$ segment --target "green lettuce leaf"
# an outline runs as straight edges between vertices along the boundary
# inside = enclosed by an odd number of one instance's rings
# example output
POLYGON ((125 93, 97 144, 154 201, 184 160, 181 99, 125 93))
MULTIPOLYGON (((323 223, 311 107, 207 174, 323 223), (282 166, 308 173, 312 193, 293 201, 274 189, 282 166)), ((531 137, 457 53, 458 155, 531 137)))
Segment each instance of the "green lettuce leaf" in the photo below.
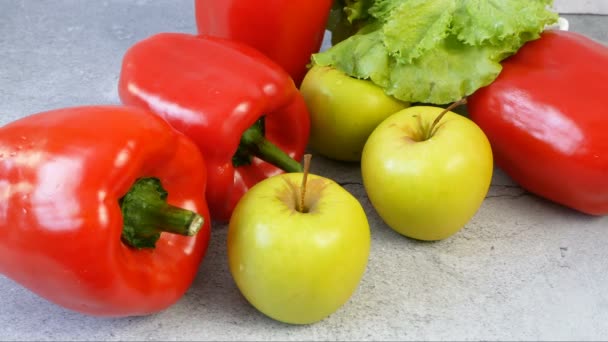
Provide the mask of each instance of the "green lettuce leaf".
POLYGON ((447 37, 455 8, 456 0, 436 0, 432 1, 422 0, 409 0, 400 2, 385 0, 377 3, 392 4, 397 4, 397 6, 374 6, 370 10, 374 14, 388 18, 383 26, 384 42, 390 54, 401 62, 410 63, 416 58, 440 44, 443 39, 447 37))
POLYGON ((551 0, 383 0, 337 0, 337 2, 345 1, 343 11, 352 15, 342 22, 342 28, 349 26, 355 29, 339 38, 328 50, 312 55, 313 63, 326 66, 334 66, 352 77, 369 80, 384 89, 387 94, 406 102, 414 103, 445 104, 456 101, 491 83, 501 71, 501 61, 515 52, 528 41, 538 38, 544 27, 557 21, 558 15, 550 10, 551 0))
POLYGON ((478 45, 486 43, 494 45, 501 45, 508 43, 520 46, 523 42, 538 38, 545 25, 557 22, 557 14, 547 10, 547 7, 551 5, 552 1, 542 0, 531 0, 527 1, 517 0, 463 0, 454 15, 453 28, 460 40, 472 45, 478 45))
POLYGON ((371 16, 369 12, 370 7, 374 4, 374 0, 334 0, 329 16, 326 28, 332 33, 331 40, 334 45, 352 35, 357 33, 358 30, 368 24, 368 20, 375 20, 371 16))
POLYGON ((352 23, 357 20, 363 20, 367 19, 369 15, 369 11, 370 7, 374 4, 374 0, 345 0, 341 1, 337 1, 338 3, 342 2, 346 5, 344 7, 344 12, 346 13, 348 21, 352 23))
POLYGON ((427 53, 416 59, 411 63, 400 63, 394 58, 390 57, 383 45, 378 43, 382 40, 381 29, 365 34, 359 34, 351 37, 325 52, 314 56, 314 63, 322 65, 333 65, 347 74, 357 78, 370 80, 384 89, 386 93, 396 98, 406 101, 442 104, 453 102, 492 82, 501 71, 501 65, 495 56, 504 52, 500 49, 492 46, 478 47, 465 44, 452 35, 442 40, 432 53, 427 53))

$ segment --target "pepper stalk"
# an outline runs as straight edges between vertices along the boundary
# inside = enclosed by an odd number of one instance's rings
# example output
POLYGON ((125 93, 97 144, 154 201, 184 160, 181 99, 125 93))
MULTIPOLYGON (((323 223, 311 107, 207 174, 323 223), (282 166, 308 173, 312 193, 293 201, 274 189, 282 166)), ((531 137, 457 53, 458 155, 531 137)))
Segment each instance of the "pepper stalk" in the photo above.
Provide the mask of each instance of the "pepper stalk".
POLYGON ((232 163, 236 167, 250 164, 254 156, 278 167, 287 172, 302 172, 302 165, 292 158, 277 146, 265 138, 264 131, 264 117, 261 117, 250 127, 242 135, 238 149, 232 159, 232 163))
POLYGON ((123 224, 122 239, 126 244, 137 249, 148 248, 154 248, 162 232, 194 237, 203 226, 204 218, 200 215, 192 211, 168 204, 166 201, 168 194, 157 178, 140 178, 135 182, 126 195, 119 200, 124 222, 123 224))

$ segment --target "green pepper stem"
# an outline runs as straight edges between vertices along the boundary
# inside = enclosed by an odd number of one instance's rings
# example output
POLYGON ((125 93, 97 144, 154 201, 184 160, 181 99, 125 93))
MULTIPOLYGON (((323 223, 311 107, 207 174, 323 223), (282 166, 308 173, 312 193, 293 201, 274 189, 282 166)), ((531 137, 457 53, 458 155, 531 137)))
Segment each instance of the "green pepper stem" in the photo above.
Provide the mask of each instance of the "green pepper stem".
POLYGON ((167 193, 162 187, 159 180, 155 178, 141 178, 133 185, 129 191, 120 201, 124 224, 122 235, 123 241, 132 247, 139 248, 153 248, 163 232, 187 236, 193 236, 201 229, 204 223, 203 217, 192 211, 175 206, 166 203, 167 193))
POLYGON ((147 218, 148 224, 155 227, 156 230, 186 236, 193 236, 199 231, 202 226, 203 220, 201 216, 189 210, 170 205, 164 202, 156 207, 153 205, 143 205, 140 207, 142 216, 147 218))
POLYGON ((255 156, 287 172, 302 172, 302 165, 287 154, 277 146, 265 138, 261 122, 260 120, 246 130, 241 137, 239 148, 240 153, 246 152, 246 154, 255 156))

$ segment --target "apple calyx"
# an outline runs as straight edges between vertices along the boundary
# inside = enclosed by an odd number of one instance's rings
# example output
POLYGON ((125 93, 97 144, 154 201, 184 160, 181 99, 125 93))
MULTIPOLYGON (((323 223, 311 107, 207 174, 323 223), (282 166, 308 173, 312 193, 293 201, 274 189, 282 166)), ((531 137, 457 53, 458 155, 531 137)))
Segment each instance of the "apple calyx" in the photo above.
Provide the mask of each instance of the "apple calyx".
POLYGON ((453 103, 443 110, 435 119, 432 124, 430 128, 426 133, 424 139, 425 140, 427 140, 431 138, 434 134, 438 124, 445 115, 446 113, 459 106, 467 103, 466 97, 465 97, 453 103))
POLYGON ((302 213, 307 213, 309 209, 305 205, 305 195, 307 183, 308 173, 309 175, 310 166, 312 155, 310 154, 304 154, 304 160, 303 173, 302 182, 300 188, 300 195, 297 203, 296 210, 302 213))

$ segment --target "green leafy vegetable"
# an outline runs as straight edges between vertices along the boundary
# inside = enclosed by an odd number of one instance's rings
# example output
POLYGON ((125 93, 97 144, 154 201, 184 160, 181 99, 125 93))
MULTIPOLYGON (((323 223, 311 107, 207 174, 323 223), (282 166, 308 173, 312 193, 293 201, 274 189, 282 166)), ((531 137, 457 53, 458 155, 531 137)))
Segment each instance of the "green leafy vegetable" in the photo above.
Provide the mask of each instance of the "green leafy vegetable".
POLYGON ((332 47, 313 56, 313 62, 320 65, 336 67, 352 77, 369 80, 383 88, 386 93, 406 102, 415 103, 446 104, 457 100, 492 82, 501 71, 501 61, 514 53, 526 42, 538 38, 546 26, 557 22, 558 14, 550 10, 552 0, 336 0, 328 29, 332 31, 332 47))

